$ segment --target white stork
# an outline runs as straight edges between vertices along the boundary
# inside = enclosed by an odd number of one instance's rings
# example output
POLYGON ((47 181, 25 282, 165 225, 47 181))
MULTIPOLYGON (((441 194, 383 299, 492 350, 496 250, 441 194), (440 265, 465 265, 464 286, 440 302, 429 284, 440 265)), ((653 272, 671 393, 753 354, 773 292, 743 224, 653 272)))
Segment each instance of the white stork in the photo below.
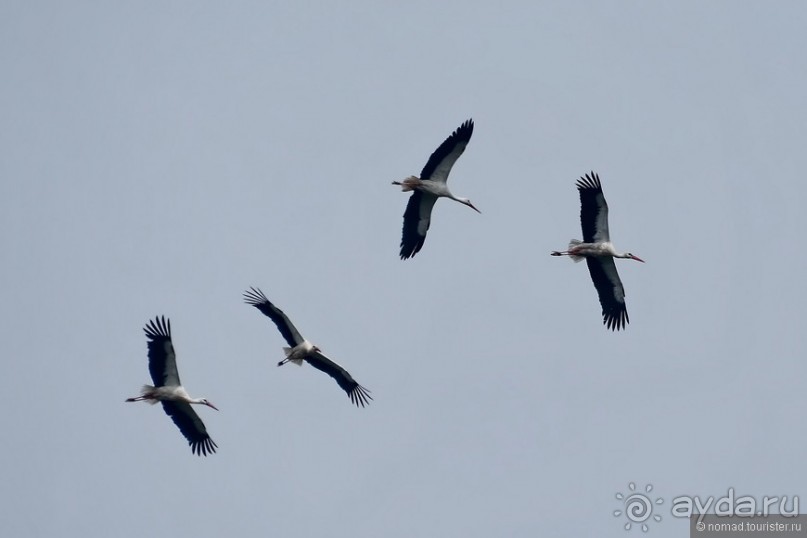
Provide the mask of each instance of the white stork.
POLYGON ((569 255, 573 261, 578 262, 585 258, 602 307, 603 323, 611 330, 623 329, 629 320, 624 298, 625 293, 614 262, 614 258, 625 258, 645 262, 629 252, 623 253, 617 252, 610 240, 608 225, 608 208, 598 175, 592 172, 576 181, 576 185, 579 191, 581 203, 581 211, 580 215, 583 235, 583 241, 572 239, 567 251, 552 251, 551 256, 569 255))
POLYGON ((162 403, 164 409, 188 441, 193 453, 206 456, 215 452, 217 445, 209 436, 203 422, 189 404, 200 404, 219 410, 205 398, 191 398, 181 384, 177 370, 175 354, 171 338, 170 320, 157 316, 154 321, 149 321, 144 330, 148 339, 149 370, 154 385, 143 385, 140 397, 127 398, 126 402, 145 401, 151 404, 162 403))
POLYGON ((286 357, 276 365, 281 366, 290 361, 300 367, 304 360, 317 369, 326 373, 334 379, 340 387, 344 390, 355 405, 363 407, 368 404, 368 400, 372 400, 368 390, 357 383, 351 375, 341 366, 324 355, 319 348, 303 338, 284 312, 269 301, 260 289, 252 287, 244 293, 245 302, 255 307, 272 320, 290 347, 282 347, 286 357))
POLYGON ((468 199, 454 196, 447 187, 447 179, 454 164, 464 151, 473 133, 473 120, 469 119, 451 134, 432 154, 421 172, 420 177, 411 176, 401 181, 393 181, 392 184, 401 186, 403 192, 414 191, 409 200, 404 215, 400 255, 402 260, 413 257, 423 246, 430 223, 432 209, 438 197, 446 197, 468 206, 481 213, 468 199))

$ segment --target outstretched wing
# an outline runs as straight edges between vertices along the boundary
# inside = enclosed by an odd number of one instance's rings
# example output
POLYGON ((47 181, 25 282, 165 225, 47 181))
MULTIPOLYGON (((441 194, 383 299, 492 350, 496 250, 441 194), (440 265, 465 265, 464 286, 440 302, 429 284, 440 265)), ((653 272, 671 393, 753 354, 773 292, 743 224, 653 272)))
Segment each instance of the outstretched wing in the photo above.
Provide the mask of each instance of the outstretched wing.
POLYGON ((369 393, 370 391, 359 385, 345 369, 319 352, 315 352, 306 356, 305 360, 313 367, 330 375, 347 394, 355 405, 363 407, 369 403, 372 398, 369 393))
POLYGON ((194 454, 207 456, 209 454, 215 453, 217 446, 207 433, 205 426, 201 419, 188 403, 176 401, 162 401, 163 408, 173 421, 187 440, 194 454))
POLYGON ((584 243, 610 242, 608 224, 608 206, 606 202, 598 175, 592 172, 577 180, 576 184, 579 191, 581 203, 581 223, 584 243))
POLYGON ((472 136, 474 124, 472 119, 468 119, 447 138, 432 154, 423 169, 420 176, 420 180, 430 180, 439 181, 445 183, 454 164, 459 157, 464 151, 472 136))
POLYGON ((430 221, 432 209, 437 199, 434 195, 420 191, 414 191, 410 197, 403 218, 403 222, 402 237, 400 247, 400 259, 406 259, 412 257, 420 250, 425 242, 426 234, 430 226, 430 221))
POLYGON ((624 329, 629 320, 625 300, 625 292, 617 271, 613 257, 586 257, 591 277, 597 291, 602 309, 603 322, 608 329, 615 330, 624 329))
POLYGON ((257 288, 252 287, 244 293, 245 302, 257 308, 274 322, 283 337, 291 348, 303 343, 303 338, 283 311, 278 308, 268 300, 261 290, 257 288))
POLYGON ((177 386, 181 385, 177 369, 175 353, 171 338, 170 320, 162 316, 149 321, 144 329, 146 335, 148 339, 148 353, 150 374, 155 387, 168 386, 177 386))

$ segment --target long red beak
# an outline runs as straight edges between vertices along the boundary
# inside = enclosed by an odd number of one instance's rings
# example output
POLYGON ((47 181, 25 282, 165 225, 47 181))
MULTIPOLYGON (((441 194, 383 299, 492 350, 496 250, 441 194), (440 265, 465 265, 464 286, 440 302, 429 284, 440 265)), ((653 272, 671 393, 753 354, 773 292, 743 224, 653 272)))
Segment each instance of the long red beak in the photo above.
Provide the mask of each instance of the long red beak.
POLYGON ((207 403, 206 405, 218 411, 219 411, 217 407, 215 407, 212 403, 208 402, 207 403))
POLYGON ((644 260, 641 259, 634 255, 632 255, 631 258, 635 260, 640 262, 645 263, 644 260))

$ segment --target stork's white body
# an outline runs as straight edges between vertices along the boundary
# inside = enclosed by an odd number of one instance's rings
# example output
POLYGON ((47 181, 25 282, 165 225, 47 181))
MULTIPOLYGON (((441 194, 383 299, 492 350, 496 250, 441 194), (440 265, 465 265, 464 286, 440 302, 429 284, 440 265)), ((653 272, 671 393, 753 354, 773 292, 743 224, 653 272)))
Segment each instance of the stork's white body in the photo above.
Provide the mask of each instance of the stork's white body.
POLYGON ((290 361, 299 366, 302 366, 304 359, 315 351, 315 346, 307 340, 305 340, 301 343, 293 347, 282 347, 285 354, 285 360, 281 362, 290 361))
POLYGON ((568 254, 575 262, 580 261, 586 257, 601 257, 605 256, 626 258, 626 256, 622 253, 617 252, 614 246, 610 241, 603 242, 585 243, 577 240, 573 240, 569 243, 568 254))
POLYGON ((423 180, 415 176, 411 176, 400 182, 394 181, 393 185, 400 185, 402 192, 406 192, 414 190, 419 190, 433 195, 439 197, 447 197, 464 203, 467 199, 455 197, 450 191, 445 181, 433 180, 423 180))
POLYGON ((189 403, 201 403, 189 395, 187 391, 181 386, 165 386, 157 387, 150 385, 143 385, 141 392, 141 396, 132 399, 132 401, 148 401, 148 403, 155 404, 161 401, 172 401, 189 403))

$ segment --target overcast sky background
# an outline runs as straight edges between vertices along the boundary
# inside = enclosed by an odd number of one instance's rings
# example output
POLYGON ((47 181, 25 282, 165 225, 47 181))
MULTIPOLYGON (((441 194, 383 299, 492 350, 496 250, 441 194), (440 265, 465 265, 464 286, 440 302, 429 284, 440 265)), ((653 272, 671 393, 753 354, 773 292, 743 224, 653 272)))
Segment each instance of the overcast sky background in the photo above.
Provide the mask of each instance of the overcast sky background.
POLYGON ((627 536, 615 493, 650 483, 663 502, 648 536, 686 537, 687 521, 670 517, 670 499, 680 495, 803 495, 807 506, 805 355, 804 215, 807 132, 807 7, 801 2, 295 2, 4 2, 0 3, 0 197, 3 299, 0 303, 0 392, 3 428, 0 532, 5 536, 189 536, 512 537, 627 536), (581 234, 575 179, 592 169, 601 175, 615 244, 648 262, 618 261, 632 324, 621 334, 605 330, 586 266, 547 255, 581 234), (157 314, 170 316, 181 378, 191 394, 208 398, 222 410, 198 409, 220 450, 208 458, 197 458, 161 408, 122 402, 149 381, 143 325, 157 314), (483 214, 447 200, 438 201, 425 247, 412 261, 397 258, 406 197, 389 182, 419 173, 431 152, 469 116, 476 122, 474 137, 450 174, 453 193, 470 198, 483 214), (373 393, 372 405, 358 410, 331 379, 308 366, 275 368, 285 343, 273 325, 240 297, 253 284, 285 311, 301 331, 373 393))

